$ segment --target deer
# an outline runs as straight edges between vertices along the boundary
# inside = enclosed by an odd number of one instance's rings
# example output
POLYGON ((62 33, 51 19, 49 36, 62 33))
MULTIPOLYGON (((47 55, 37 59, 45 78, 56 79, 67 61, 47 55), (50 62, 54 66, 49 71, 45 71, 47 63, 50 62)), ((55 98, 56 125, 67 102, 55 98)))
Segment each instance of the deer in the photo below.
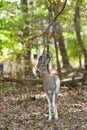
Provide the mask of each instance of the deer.
POLYGON ((58 76, 53 74, 53 75, 49 73, 48 68, 49 63, 51 58, 49 54, 45 51, 44 50, 41 56, 40 56, 38 60, 36 72, 38 76, 39 75, 41 78, 42 76, 43 84, 43 88, 45 92, 47 101, 48 103, 49 113, 49 117, 48 119, 49 121, 52 120, 52 110, 53 108, 54 116, 54 117, 57 121, 58 117, 58 113, 57 108, 58 110, 57 105, 57 98, 60 88, 60 80, 58 76))

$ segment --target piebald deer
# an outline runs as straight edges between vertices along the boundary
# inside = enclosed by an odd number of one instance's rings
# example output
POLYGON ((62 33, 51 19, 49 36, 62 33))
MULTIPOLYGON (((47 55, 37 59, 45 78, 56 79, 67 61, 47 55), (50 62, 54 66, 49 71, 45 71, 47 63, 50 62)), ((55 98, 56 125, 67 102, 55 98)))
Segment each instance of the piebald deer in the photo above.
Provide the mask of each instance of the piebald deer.
POLYGON ((48 100, 49 114, 49 119, 47 120, 51 120, 52 118, 52 109, 53 107, 54 115, 55 119, 58 119, 57 103, 56 100, 57 102, 57 96, 59 92, 60 86, 60 82, 59 77, 55 75, 49 74, 47 67, 50 61, 50 56, 46 53, 48 52, 44 51, 43 52, 42 56, 39 57, 37 67, 36 73, 40 75, 41 77, 42 75, 43 83, 43 87, 46 94, 47 102, 48 100))

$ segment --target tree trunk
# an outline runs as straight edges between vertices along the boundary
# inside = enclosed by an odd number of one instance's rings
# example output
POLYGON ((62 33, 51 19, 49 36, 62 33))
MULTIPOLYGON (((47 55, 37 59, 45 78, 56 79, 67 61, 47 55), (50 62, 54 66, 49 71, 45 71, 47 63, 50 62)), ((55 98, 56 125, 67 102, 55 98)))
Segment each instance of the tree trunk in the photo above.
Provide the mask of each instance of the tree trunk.
POLYGON ((82 68, 82 62, 81 58, 82 58, 80 53, 79 55, 79 67, 82 68))
MULTIPOLYGON (((58 23, 56 20, 55 23, 52 25, 53 29, 52 27, 53 31, 52 29, 53 33, 52 31, 53 35, 55 48, 56 54, 56 58, 57 70, 59 74, 61 74, 60 65, 58 55, 58 49, 57 40, 58 30, 59 28, 58 27, 58 23)), ((63 42, 59 45, 63 48, 60 49, 63 62, 63 67, 66 68, 71 68, 71 65, 69 63, 68 57, 66 53, 66 50, 64 44, 62 43, 64 43, 63 39, 62 41, 63 42), (61 44, 63 44, 62 46, 61 44)), ((49 12, 49 21, 52 17, 52 19, 56 16, 59 11, 59 6, 55 6, 51 4, 53 3, 50 1, 49 2, 45 4, 47 5, 49 12)), ((58 40, 59 38, 59 42, 61 42, 59 37, 58 40)))
POLYGON ((81 38, 80 29, 80 9, 78 5, 79 1, 80 0, 78 0, 76 6, 74 18, 74 25, 75 29, 78 42, 79 45, 82 52, 84 56, 85 64, 85 68, 87 72, 87 51, 84 46, 81 38))
MULTIPOLYGON (((67 69, 67 68, 70 68, 71 69, 72 68, 69 62, 68 56, 67 56, 67 53, 65 47, 64 39, 62 35, 62 29, 61 29, 61 26, 59 25, 58 21, 55 21, 55 23, 53 24, 54 31, 56 33, 56 36, 55 37, 56 39, 58 39, 58 42, 59 42, 59 48, 61 53, 62 61, 63 62, 63 68, 67 69)), ((53 6, 53 8, 51 7, 51 9, 53 9, 52 12, 54 12, 54 16, 53 17, 56 16, 59 11, 59 6, 53 6)), ((51 15, 53 14, 53 13, 51 13, 51 15)), ((51 16, 52 17, 52 16, 51 16)), ((58 48, 58 47, 57 47, 58 48)))
POLYGON ((0 63, 0 76, 3 76, 3 63, 0 63))
POLYGON ((54 36, 54 42, 56 55, 56 59, 57 69, 58 74, 61 78, 61 71, 59 59, 58 54, 58 47, 57 42, 54 36))
POLYGON ((69 62, 69 61, 65 47, 64 39, 62 35, 62 30, 60 26, 58 29, 58 36, 59 48, 61 53, 63 65, 63 68, 67 69, 68 68, 72 69, 70 68, 72 68, 69 62))
POLYGON ((87 51, 84 46, 81 38, 80 29, 80 7, 78 6, 80 1, 81 0, 78 0, 76 4, 76 6, 74 18, 74 25, 75 29, 78 42, 79 45, 82 52, 84 56, 85 70, 85 71, 84 75, 86 75, 86 76, 83 76, 83 78, 87 76, 87 55, 87 51))
MULTIPOLYGON (((56 62, 58 75, 62 76, 61 75, 61 69, 58 55, 58 50, 57 37, 56 39, 57 35, 56 37, 57 28, 57 24, 53 25, 53 33, 54 43, 56 55, 56 62)), ((57 23, 57 22, 56 21, 56 23, 57 23)))
POLYGON ((25 20, 25 24, 27 25, 26 28, 23 29, 23 33, 24 43, 25 46, 24 46, 26 50, 25 54, 24 52, 25 66, 25 78, 27 76, 31 76, 29 77, 33 76, 32 68, 31 55, 31 50, 29 41, 27 40, 29 36, 29 32, 30 32, 28 25, 29 23, 26 18, 26 14, 29 12, 27 12, 28 4, 27 0, 21 0, 21 3, 25 5, 25 9, 24 7, 22 11, 23 11, 23 17, 25 20))

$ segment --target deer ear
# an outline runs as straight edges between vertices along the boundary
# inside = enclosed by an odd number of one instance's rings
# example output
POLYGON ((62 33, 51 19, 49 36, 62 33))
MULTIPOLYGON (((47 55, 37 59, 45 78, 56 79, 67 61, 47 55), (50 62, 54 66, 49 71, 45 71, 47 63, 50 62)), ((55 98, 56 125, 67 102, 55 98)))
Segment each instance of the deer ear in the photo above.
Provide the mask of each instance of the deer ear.
POLYGON ((42 56, 40 56, 38 60, 40 62, 42 62, 42 56))

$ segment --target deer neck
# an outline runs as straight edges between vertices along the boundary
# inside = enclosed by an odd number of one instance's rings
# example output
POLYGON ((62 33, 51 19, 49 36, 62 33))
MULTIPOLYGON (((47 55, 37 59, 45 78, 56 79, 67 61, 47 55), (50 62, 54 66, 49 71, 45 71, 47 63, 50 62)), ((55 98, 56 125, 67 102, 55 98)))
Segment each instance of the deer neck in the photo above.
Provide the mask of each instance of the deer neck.
POLYGON ((48 81, 49 77, 49 75, 48 70, 47 70, 43 72, 43 80, 48 81))

